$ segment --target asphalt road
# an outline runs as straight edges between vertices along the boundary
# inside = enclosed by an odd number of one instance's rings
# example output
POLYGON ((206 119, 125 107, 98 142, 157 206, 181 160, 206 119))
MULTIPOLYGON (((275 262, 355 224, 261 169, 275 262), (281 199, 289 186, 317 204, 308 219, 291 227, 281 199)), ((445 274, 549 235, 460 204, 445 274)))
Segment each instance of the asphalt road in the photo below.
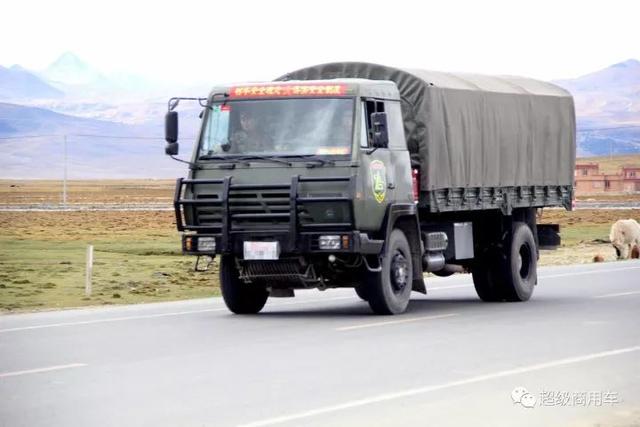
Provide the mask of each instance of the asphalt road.
POLYGON ((482 303, 477 299, 469 275, 428 279, 429 295, 415 294, 406 315, 385 318, 371 315, 367 304, 359 300, 351 290, 301 291, 295 299, 272 299, 262 313, 255 316, 235 316, 226 311, 220 298, 181 302, 0 316, 0 426, 98 426, 355 425, 372 426, 445 425, 530 426, 635 425, 640 424, 640 261, 543 268, 533 299, 526 303, 482 303), (529 393, 515 392, 521 403, 513 403, 512 391, 523 386, 529 393))

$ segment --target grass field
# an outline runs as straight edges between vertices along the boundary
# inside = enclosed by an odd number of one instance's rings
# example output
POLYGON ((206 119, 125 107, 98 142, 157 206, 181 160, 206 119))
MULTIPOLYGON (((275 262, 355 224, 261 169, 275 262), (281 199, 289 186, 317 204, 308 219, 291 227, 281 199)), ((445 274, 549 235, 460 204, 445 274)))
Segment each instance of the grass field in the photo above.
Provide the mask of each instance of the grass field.
MULTIPOLYGON (((180 235, 175 229, 173 211, 73 211, 22 212, 0 212, 0 310, 26 310, 159 301, 211 296, 219 294, 216 264, 208 273, 193 272, 195 258, 182 256, 180 252, 180 235), (88 244, 95 245, 92 297, 84 297, 85 250, 88 244)), ((542 252, 541 265, 591 262, 598 253, 610 262, 615 259, 614 249, 607 242, 610 225, 620 218, 640 218, 639 210, 581 210, 569 213, 562 210, 545 210, 540 222, 560 223, 562 227, 563 246, 556 251, 542 252)), ((70 181, 69 188, 69 203, 165 203, 170 208, 173 194, 173 181, 115 181, 70 181)), ((54 181, 6 181, 0 181, 0 204, 58 203, 62 183, 54 181)))
POLYGON ((211 296, 218 294, 216 270, 205 273, 193 272, 194 258, 181 256, 180 241, 170 212, 0 212, 0 310, 18 310, 40 308, 54 308, 123 303, 149 302, 211 296), (88 244, 94 245, 93 295, 87 299, 84 295, 85 253, 88 244))

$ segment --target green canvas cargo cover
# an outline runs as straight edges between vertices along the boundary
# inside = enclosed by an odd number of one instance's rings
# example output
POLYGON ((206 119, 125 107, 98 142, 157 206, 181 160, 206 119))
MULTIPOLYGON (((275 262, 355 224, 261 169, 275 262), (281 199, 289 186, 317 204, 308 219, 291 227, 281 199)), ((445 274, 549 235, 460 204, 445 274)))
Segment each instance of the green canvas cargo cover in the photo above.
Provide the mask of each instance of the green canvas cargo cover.
POLYGON ((414 163, 421 169, 421 189, 426 191, 451 188, 541 186, 572 186, 574 177, 576 133, 573 97, 565 90, 552 84, 527 78, 508 76, 489 76, 402 69, 367 63, 341 62, 312 66, 283 75, 277 81, 347 78, 359 78, 375 80, 387 80, 395 82, 400 92, 406 140, 414 163))

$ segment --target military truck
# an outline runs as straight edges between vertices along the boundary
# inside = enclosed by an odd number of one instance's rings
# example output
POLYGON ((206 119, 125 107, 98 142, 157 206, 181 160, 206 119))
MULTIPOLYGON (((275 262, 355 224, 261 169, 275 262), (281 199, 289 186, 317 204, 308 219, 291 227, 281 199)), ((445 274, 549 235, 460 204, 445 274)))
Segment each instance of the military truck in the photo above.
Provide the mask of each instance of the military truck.
MULTIPOLYGON (((269 297, 291 297, 299 289, 350 287, 378 314, 401 314, 407 309, 412 291, 426 293, 424 272, 441 276, 470 271, 478 296, 485 301, 527 301, 535 290, 539 249, 556 247, 560 242, 558 226, 537 224, 537 210, 550 206, 572 208, 575 153, 575 117, 573 99, 565 90, 545 82, 516 77, 496 77, 402 69, 367 63, 329 63, 295 71, 270 82, 215 86, 207 98, 198 99, 203 108, 201 126, 186 179, 177 179, 174 204, 178 231, 182 231, 182 246, 184 254, 219 257, 220 283, 225 305, 236 314, 258 313, 269 297)), ((178 155, 178 117, 174 107, 184 98, 172 98, 166 118, 166 154, 178 155)))

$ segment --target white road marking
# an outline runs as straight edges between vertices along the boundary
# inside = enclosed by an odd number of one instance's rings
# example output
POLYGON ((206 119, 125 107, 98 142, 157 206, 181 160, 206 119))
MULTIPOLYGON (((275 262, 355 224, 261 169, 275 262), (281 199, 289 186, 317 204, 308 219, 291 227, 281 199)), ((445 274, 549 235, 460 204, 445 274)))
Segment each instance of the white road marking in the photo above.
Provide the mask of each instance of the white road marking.
POLYGON ((631 270, 640 269, 640 266, 635 266, 633 267, 628 267, 609 269, 596 269, 576 272, 568 273, 563 273, 548 275, 540 276, 538 277, 542 279, 549 278, 553 278, 569 276, 584 275, 600 273, 609 273, 614 272, 631 270))
MULTIPOLYGON (((94 324, 132 320, 147 319, 163 317, 184 315, 211 312, 228 311, 228 308, 215 308, 208 309, 184 311, 130 316, 118 317, 80 321, 46 324, 0 329, 0 333, 7 332, 11 332, 27 330, 70 326, 94 324)), ((329 301, 345 299, 354 299, 354 296, 337 297, 299 301, 284 302, 269 305, 266 307, 274 307, 303 304, 317 302, 329 301)))
POLYGON ((350 299, 354 301, 358 299, 353 295, 352 296, 330 297, 317 299, 301 300, 285 302, 271 304, 270 306, 268 303, 266 307, 274 307, 290 305, 294 305, 310 303, 319 302, 330 301, 350 299))
POLYGON ((446 290, 451 289, 455 289, 472 287, 474 285, 470 284, 465 284, 463 285, 446 286, 432 287, 428 287, 427 290, 428 292, 431 291, 446 290))
POLYGON ((241 427, 258 427, 284 423, 325 414, 397 399, 414 396, 435 391, 506 377, 521 374, 562 366, 604 358, 628 353, 640 351, 640 346, 635 346, 568 358, 491 373, 436 385, 432 385, 369 397, 297 413, 261 420, 242 425, 241 427))
MULTIPOLYGON (((597 273, 609 273, 613 272, 631 270, 640 269, 640 266, 635 266, 633 267, 627 267, 612 269, 597 269, 586 271, 545 275, 538 276, 539 279, 555 278, 562 277, 566 277, 578 275, 592 274, 597 273)), ((466 284, 449 286, 427 287, 427 291, 435 291, 473 287, 472 283, 466 284)))
POLYGON ((28 330, 59 327, 94 324, 132 320, 153 318, 169 316, 175 316, 207 312, 222 311, 227 309, 220 308, 218 309, 209 309, 188 311, 152 314, 146 315, 142 315, 110 318, 81 321, 56 323, 27 326, 14 328, 0 329, 0 333, 28 330))
POLYGON ((343 327, 336 328, 335 330, 340 331, 347 331, 366 328, 390 325, 404 323, 419 321, 440 319, 459 315, 456 313, 449 313, 447 314, 437 315, 407 318, 397 320, 377 322, 363 324, 343 327))
MULTIPOLYGON (((169 316, 175 316, 210 312, 227 311, 227 308, 216 308, 209 309, 162 313, 111 318, 72 322, 67 322, 20 327, 12 328, 0 329, 0 333, 47 328, 81 325, 112 322, 153 318, 169 316)), ((634 266, 612 269, 596 269, 587 271, 538 276, 542 279, 589 274, 600 273, 605 273, 630 270, 640 269, 640 266, 634 266)), ((344 296, 342 297, 337 297, 288 302, 273 304, 268 304, 267 307, 273 307, 331 301, 349 299, 354 299, 354 296, 344 296)), ((474 286, 471 284, 463 284, 465 285, 441 286, 427 289, 428 291, 466 288, 474 286)))
POLYGON ((625 292, 608 294, 607 294, 595 296, 592 298, 603 298, 616 297, 623 296, 640 294, 640 291, 633 291, 629 292, 625 292))
POLYGON ((72 368, 88 366, 83 363, 74 363, 72 364, 60 365, 26 370, 10 372, 0 373, 0 378, 16 376, 22 375, 29 374, 39 373, 72 368))

